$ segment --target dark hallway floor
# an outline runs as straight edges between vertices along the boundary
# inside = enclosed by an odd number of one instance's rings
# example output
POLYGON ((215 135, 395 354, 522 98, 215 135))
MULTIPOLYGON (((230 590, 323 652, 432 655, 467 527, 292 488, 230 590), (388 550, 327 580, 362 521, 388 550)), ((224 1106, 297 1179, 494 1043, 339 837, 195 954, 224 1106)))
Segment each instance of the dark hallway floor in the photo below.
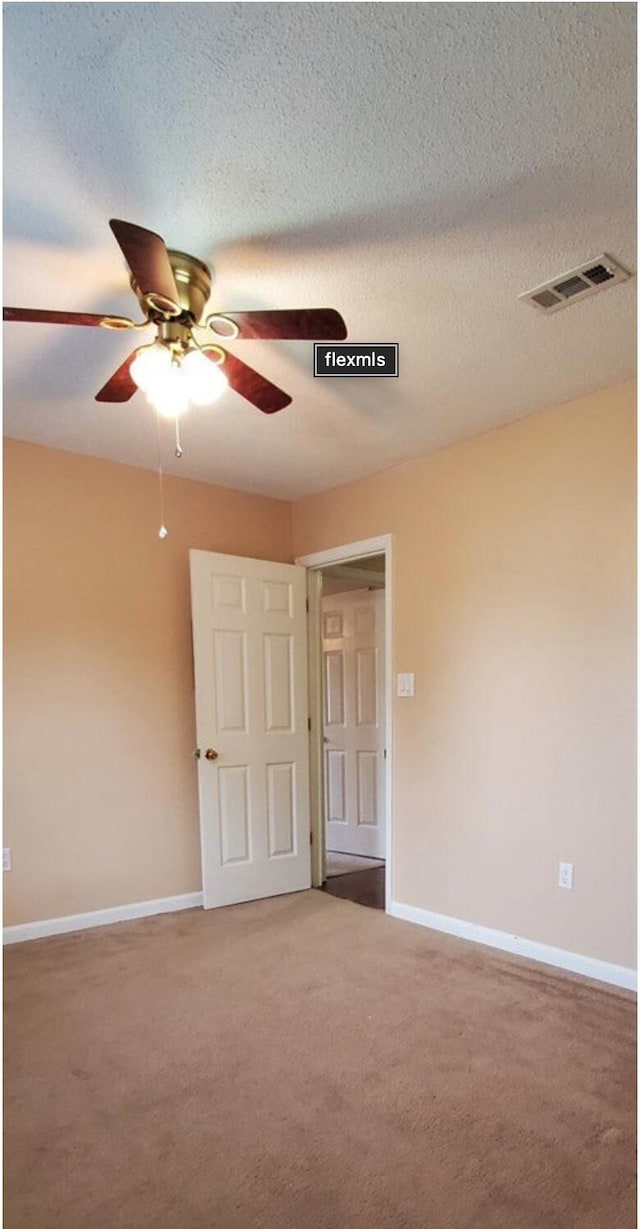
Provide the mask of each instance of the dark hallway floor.
POLYGON ((385 910, 385 869, 384 865, 375 868, 358 871, 325 880, 322 890, 334 896, 373 908, 385 910))

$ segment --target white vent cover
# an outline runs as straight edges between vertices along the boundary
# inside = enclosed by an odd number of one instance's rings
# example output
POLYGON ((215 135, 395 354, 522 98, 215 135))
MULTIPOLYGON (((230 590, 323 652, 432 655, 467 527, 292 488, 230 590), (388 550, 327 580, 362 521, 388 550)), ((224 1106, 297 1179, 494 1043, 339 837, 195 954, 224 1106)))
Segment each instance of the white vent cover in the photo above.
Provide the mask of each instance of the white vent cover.
POLYGON ((603 254, 517 297, 521 300, 529 303, 538 311, 545 314, 550 314, 609 287, 619 284, 629 279, 631 274, 607 254, 603 254))

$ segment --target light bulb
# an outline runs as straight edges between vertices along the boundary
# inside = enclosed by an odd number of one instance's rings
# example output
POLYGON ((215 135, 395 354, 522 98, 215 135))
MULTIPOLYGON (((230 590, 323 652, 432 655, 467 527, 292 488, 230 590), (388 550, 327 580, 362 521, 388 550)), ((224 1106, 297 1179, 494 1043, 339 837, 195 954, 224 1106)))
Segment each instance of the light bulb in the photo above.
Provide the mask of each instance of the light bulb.
POLYGON ((217 400, 228 386, 228 382, 220 366, 206 357, 204 353, 193 348, 186 355, 182 362, 181 368, 185 378, 189 400, 198 406, 205 406, 217 400))
POLYGON ((161 388, 171 367, 171 354, 167 347, 160 343, 154 343, 139 349, 130 367, 130 374, 137 386, 150 397, 156 388, 161 388))
POLYGON ((188 397, 186 381, 180 367, 171 364, 167 371, 163 373, 162 380, 152 387, 147 394, 149 400, 152 405, 164 418, 175 418, 186 410, 188 406, 188 397))

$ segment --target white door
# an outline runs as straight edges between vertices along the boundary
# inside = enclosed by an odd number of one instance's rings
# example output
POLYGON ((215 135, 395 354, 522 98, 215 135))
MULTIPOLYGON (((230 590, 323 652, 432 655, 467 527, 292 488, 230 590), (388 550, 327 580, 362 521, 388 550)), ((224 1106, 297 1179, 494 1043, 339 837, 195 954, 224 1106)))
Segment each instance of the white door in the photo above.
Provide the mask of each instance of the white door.
POLYGON ((190 554, 197 738, 200 755, 198 766, 204 905, 208 908, 310 888, 310 847, 306 625, 306 571, 301 567, 193 550, 190 554))
POLYGON ((325 785, 326 850, 381 858, 385 857, 384 658, 384 590, 363 590, 324 597, 322 605, 323 626, 325 785))

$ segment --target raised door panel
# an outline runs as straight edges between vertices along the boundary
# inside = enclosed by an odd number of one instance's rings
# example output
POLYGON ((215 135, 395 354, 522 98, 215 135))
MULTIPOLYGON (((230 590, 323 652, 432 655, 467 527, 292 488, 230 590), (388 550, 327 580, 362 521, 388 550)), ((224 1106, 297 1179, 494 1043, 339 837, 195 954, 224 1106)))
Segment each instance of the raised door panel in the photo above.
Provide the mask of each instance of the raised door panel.
POLYGON ((219 810, 220 824, 220 859, 222 867, 251 861, 250 816, 250 787, 248 766, 225 766, 220 767, 218 771, 219 810))
POLYGON ((327 727, 337 726, 342 727, 345 722, 345 680, 344 657, 342 650, 329 650, 324 654, 325 676, 325 723, 327 727))
POLYGON ((377 752, 359 751, 356 756, 357 786, 357 823, 361 826, 376 826, 378 822, 378 798, 377 794, 378 756, 377 752))
POLYGON ((326 753, 326 790, 327 818, 329 822, 347 823, 346 783, 345 751, 329 749, 326 753))
POLYGON ((292 585, 288 583, 270 581, 262 583, 262 602, 264 614, 286 614, 289 618, 293 618, 293 592, 292 585))
POLYGON ((215 670, 216 723, 218 733, 248 733, 247 656, 247 635, 243 631, 215 629, 213 633, 215 670))
POLYGON ((356 637, 375 637, 376 631, 376 607, 371 603, 364 606, 356 606, 354 613, 354 633, 356 637))
POLYGON ((341 639, 343 635, 343 617, 342 612, 333 610, 327 610, 323 612, 323 639, 341 639))
POLYGON ((231 612, 245 614, 247 609, 246 602, 246 583, 244 578, 231 575, 214 574, 212 576, 212 608, 214 615, 222 614, 226 615, 231 612))
POLYGON ((269 858, 296 855, 296 845, 296 765, 292 763, 267 764, 268 793, 269 858))
POLYGON ((375 648, 362 648, 357 650, 355 655, 356 661, 356 724, 361 727, 366 726, 375 728, 378 724, 378 689, 377 652, 375 648))
POLYGON ((293 642, 291 635, 267 633, 263 639, 264 684, 265 704, 265 728, 267 732, 277 733, 292 732, 294 728, 293 642))

